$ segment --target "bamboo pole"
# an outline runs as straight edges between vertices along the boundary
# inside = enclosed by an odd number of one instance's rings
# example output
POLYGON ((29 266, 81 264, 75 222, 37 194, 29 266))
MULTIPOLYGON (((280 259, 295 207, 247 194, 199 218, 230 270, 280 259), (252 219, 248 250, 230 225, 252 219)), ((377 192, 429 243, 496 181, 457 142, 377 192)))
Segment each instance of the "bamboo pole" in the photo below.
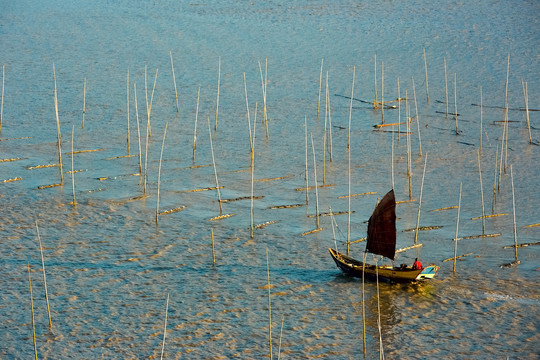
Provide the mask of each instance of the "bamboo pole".
MULTIPOLYGON (((378 100, 377 89, 377 65, 376 54, 374 54, 374 96, 375 94, 374 99, 373 106, 375 109, 376 104, 378 100)), ((351 97, 352 99, 352 96, 351 97)))
POLYGON ((257 104, 256 102, 255 109, 255 116, 253 126, 253 139, 252 147, 253 145, 253 150, 251 154, 251 198, 250 203, 251 201, 250 220, 251 220, 250 225, 250 237, 253 238, 254 220, 253 208, 254 200, 254 154, 255 136, 257 109, 257 104))
POLYGON ((284 315, 282 315, 282 320, 281 324, 280 337, 278 349, 278 360, 280 360, 281 349, 282 339, 283 329, 284 319, 284 315))
POLYGON ((50 311, 48 292, 47 288, 46 275, 44 263, 44 260, 43 249, 40 237, 38 224, 37 219, 35 222, 37 235, 40 248, 42 263, 43 277, 44 281, 45 293, 49 323, 49 330, 51 333, 52 329, 52 323, 50 311))
POLYGON ((444 57, 444 67, 445 81, 445 85, 446 103, 446 120, 448 117, 448 89, 447 72, 446 60, 444 57))
POLYGON ((163 340, 162 343, 161 355, 160 359, 162 360, 163 359, 165 343, 166 336, 167 322, 168 314, 169 296, 169 292, 167 296, 166 307, 165 317, 164 326, 163 340))
POLYGON ((57 140, 58 152, 59 162, 60 176, 61 184, 63 184, 63 165, 62 161, 61 144, 61 134, 59 118, 58 111, 58 102, 57 89, 56 82, 55 67, 53 62, 53 66, 54 88, 54 100, 56 117, 57 129, 57 140))
MULTIPOLYGON (((399 101, 398 104, 398 134, 400 133, 401 115, 401 101, 399 101)), ((397 81, 398 99, 400 99, 400 83, 399 78, 398 76, 397 81)), ((398 136, 398 143, 400 140, 400 136, 398 136)))
POLYGON ((307 125, 307 115, 305 115, 305 168, 306 194, 306 212, 308 211, 308 207, 307 206, 309 203, 309 196, 308 175, 308 146, 307 125))
POLYGON ((381 119, 383 125, 384 123, 384 100, 384 62, 382 62, 381 65, 381 119))
POLYGON ((494 214, 494 209, 496 197, 497 181, 497 173, 498 155, 498 145, 497 143, 496 155, 495 159, 494 176, 493 194, 492 209, 492 214, 494 214))
POLYGON ((362 271, 362 312, 363 332, 362 330, 363 336, 363 351, 364 359, 366 356, 366 323, 365 302, 365 265, 366 261, 367 253, 365 250, 363 254, 362 271))
POLYGON ((147 174, 147 170, 148 164, 147 166, 148 160, 148 147, 150 135, 150 116, 148 116, 147 119, 146 133, 145 148, 145 157, 144 176, 144 180, 143 193, 146 194, 147 174))
POLYGON ((456 128, 456 135, 459 135, 458 128, 458 121, 457 102, 457 76, 455 72, 454 75, 454 95, 455 109, 454 116, 455 114, 456 128))
POLYGON ((214 235, 213 228, 211 228, 211 237, 212 249, 212 253, 213 265, 215 265, 215 252, 214 239, 214 235))
MULTIPOLYGON (((347 249, 346 253, 348 257, 349 254, 350 246, 351 214, 351 155, 352 149, 349 149, 348 152, 348 215, 347 236, 347 249)), ((350 123, 349 125, 349 133, 350 131, 350 123)))
POLYGON ((76 205, 75 192, 75 184, 74 157, 74 124, 72 125, 71 144, 71 165, 72 191, 72 200, 73 198, 72 205, 74 206, 76 205))
POLYGON ((482 147, 483 129, 483 99, 482 92, 482 88, 480 85, 480 152, 482 151, 482 147))
POLYGON ((84 129, 85 116, 86 104, 86 77, 84 77, 83 95, 83 103, 82 120, 82 129, 84 129))
POLYGON ((262 122, 266 127, 266 134, 267 140, 269 135, 268 132, 267 113, 266 102, 267 74, 267 60, 266 58, 265 75, 263 79, 262 68, 259 60, 258 64, 260 72, 263 101, 263 118, 262 122))
POLYGON ((220 215, 222 215, 222 211, 223 211, 222 207, 222 203, 220 194, 220 190, 218 179, 216 164, 215 160, 213 147, 211 130, 209 116, 208 118, 208 126, 210 143, 211 149, 212 159, 215 177, 217 193, 218 193, 218 200, 220 211, 220 215))
POLYGON ((528 91, 527 82, 522 82, 523 89, 524 95, 525 106, 526 112, 526 122, 528 130, 529 138, 529 144, 533 144, 532 140, 530 123, 529 116, 528 97, 528 91))
POLYGON ((323 65, 324 59, 325 58, 321 59, 320 80, 319 87, 319 93, 317 107, 317 114, 316 118, 317 122, 319 121, 319 117, 320 101, 321 93, 322 83, 323 65))
POLYGON ((481 167, 480 150, 478 150, 478 165, 479 169, 480 185, 481 194, 482 208, 482 235, 486 234, 485 233, 485 211, 484 204, 483 187, 482 176, 481 167))
POLYGON ((272 352, 272 328, 271 307, 271 285, 270 280, 269 263, 268 248, 266 248, 267 271, 268 285, 268 301, 269 321, 269 338, 270 358, 271 360, 273 359, 272 352))
POLYGON ((515 201, 514 184, 513 179, 512 164, 510 167, 511 178, 512 188, 513 212, 513 232, 514 236, 515 254, 515 259, 514 264, 519 264, 518 256, 517 251, 518 246, 517 243, 517 231, 516 220, 515 201))
POLYGON ((198 117, 199 107, 200 91, 200 87, 199 85, 198 91, 196 107, 196 112, 194 129, 193 142, 193 149, 192 158, 193 164, 195 161, 196 141, 197 139, 197 127, 198 117))
POLYGON ((250 141, 250 150, 253 154, 253 142, 252 138, 251 125, 250 116, 248 99, 247 92, 247 88, 245 72, 243 73, 244 81, 245 95, 246 103, 247 117, 248 121, 248 125, 250 141))
POLYGON ((378 259, 375 264, 376 272, 376 279, 377 301, 377 310, 378 316, 377 321, 379 337, 379 358, 380 360, 384 360, 384 352, 382 336, 381 318, 380 299, 379 287, 378 268, 378 259))
POLYGON ((157 80, 158 70, 156 67, 156 72, 154 81, 153 86, 150 103, 148 107, 147 106, 148 117, 149 133, 149 137, 151 137, 151 119, 150 121, 151 116, 151 112, 153 101, 154 93, 157 80))
POLYGON ((136 83, 134 83, 134 94, 135 104, 136 116, 137 124, 138 142, 138 146, 139 152, 138 150, 139 156, 139 175, 142 175, 142 158, 141 143, 140 128, 138 111, 137 100, 136 83))
POLYGON ((333 152, 332 131, 332 124, 331 115, 330 96, 328 84, 328 75, 327 77, 326 87, 327 101, 327 107, 329 123, 329 146, 330 158, 330 162, 333 162, 333 152))
POLYGON ((427 152, 426 154, 424 168, 422 179, 420 194, 418 210, 416 228, 414 241, 414 245, 417 245, 417 240, 419 224, 420 217, 420 213, 422 200, 423 188, 425 175, 427 163, 427 152))
POLYGON ((35 358, 36 360, 38 359, 37 348, 36 338, 35 329, 35 324, 34 305, 33 300, 32 285, 31 280, 29 263, 27 262, 28 271, 29 285, 30 289, 31 305, 32 323, 33 339, 35 358))
POLYGON ((160 181, 162 164, 162 160, 164 148, 165 139, 168 125, 168 121, 165 126, 163 137, 160 159, 158 173, 158 177, 157 194, 156 215, 155 220, 156 218, 156 226, 158 223, 159 209, 160 189, 160 181))
MULTIPOLYGON (((325 116, 324 123, 323 144, 323 185, 325 185, 325 180, 326 160, 326 155, 327 133, 328 111, 327 101, 325 101, 325 116)), ((325 88, 326 92, 325 93, 325 100, 327 100, 328 99, 327 86, 325 88)), ((326 74, 326 85, 328 82, 328 71, 326 74)))
POLYGON ((316 195, 316 229, 319 229, 319 223, 318 196, 318 185, 316 167, 316 163, 315 152, 314 147, 313 136, 311 133, 311 140, 313 156, 314 170, 314 179, 316 195))
POLYGON ((460 184, 460 188, 458 206, 457 220, 456 229, 456 235, 454 239, 454 255, 453 270, 454 274, 456 269, 457 249, 458 235, 459 221, 461 204, 462 184, 461 182, 460 184))
POLYGON ((0 109, 0 134, 1 132, 2 125, 3 119, 3 111, 4 97, 4 93, 5 75, 5 65, 3 65, 2 68, 3 77, 2 78, 2 93, 0 109))
POLYGON ((421 139, 419 121, 419 116, 416 98, 415 89, 414 77, 412 77, 413 91, 414 98, 415 104, 415 108, 417 124, 418 133, 419 145, 419 155, 421 158, 422 154, 421 139))
POLYGON ((219 55, 218 60, 218 80, 217 89, 216 108, 216 113, 215 122, 214 131, 217 131, 218 114, 219 108, 220 88, 221 67, 221 58, 219 55))
POLYGON ((352 108, 352 104, 354 96, 354 91, 355 71, 355 65, 353 68, 353 76, 351 88, 351 98, 350 105, 349 118, 348 135, 347 150, 351 149, 350 148, 350 136, 351 126, 352 108))
MULTIPOLYGON (((179 112, 179 108, 178 95, 176 82, 174 68, 172 53, 172 51, 170 51, 171 66, 172 70, 173 82, 175 91, 176 105, 176 109, 177 113, 179 112)), ((219 97, 219 84, 218 86, 218 99, 219 97)), ((217 114, 216 116, 216 122, 217 120, 217 114)))
POLYGON ((509 130, 508 113, 509 109, 508 104, 508 92, 509 74, 510 58, 510 54, 508 54, 507 73, 506 81, 505 94, 505 108, 504 112, 505 114, 505 122, 506 134, 504 142, 505 142, 505 147, 504 151, 505 155, 504 162, 504 173, 506 174, 507 165, 508 147, 508 134, 509 130))
POLYGON ((130 90, 129 81, 129 70, 128 68, 127 74, 127 78, 126 82, 127 86, 126 90, 127 94, 127 111, 126 109, 127 115, 127 152, 129 156, 130 154, 130 103, 129 101, 130 97, 129 88, 130 90))
MULTIPOLYGON (((423 49, 424 61, 425 67, 426 85, 426 92, 427 100, 426 100, 429 104, 429 97, 428 80, 427 62, 425 48, 423 49)), ((399 99, 399 96, 398 97, 399 99)))
POLYGON ((406 123, 407 139, 407 172, 409 188, 409 199, 412 199, 412 181, 411 160, 411 155, 410 134, 410 109, 408 105, 407 94, 407 89, 405 93, 406 101, 406 115, 407 119, 406 123))

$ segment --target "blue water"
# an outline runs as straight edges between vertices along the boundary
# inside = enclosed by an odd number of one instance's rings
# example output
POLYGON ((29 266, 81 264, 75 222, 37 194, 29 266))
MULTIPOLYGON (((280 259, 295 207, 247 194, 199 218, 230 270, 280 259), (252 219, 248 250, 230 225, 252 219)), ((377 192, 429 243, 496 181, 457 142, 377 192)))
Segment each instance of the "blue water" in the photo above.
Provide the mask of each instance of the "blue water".
MULTIPOLYGON (((168 293, 169 297, 164 358, 269 358, 268 271, 271 284, 272 358, 362 358, 363 349, 362 282, 339 273, 326 249, 335 246, 330 216, 319 217, 321 232, 301 235, 316 228, 315 213, 348 211, 349 173, 349 138, 351 194, 376 193, 351 197, 350 240, 364 238, 368 219, 378 199, 394 186, 398 202, 409 200, 406 135, 373 129, 374 124, 405 122, 407 105, 382 111, 356 99, 352 104, 350 136, 348 131, 351 89, 354 71, 354 98, 370 102, 376 99, 395 100, 407 94, 411 117, 412 201, 397 205, 398 247, 412 246, 417 218, 421 191, 420 225, 441 227, 417 234, 423 248, 400 254, 397 263, 411 263, 415 257, 442 267, 431 282, 409 286, 380 284, 378 303, 376 283, 365 283, 366 359, 378 358, 381 338, 385 358, 538 359, 539 327, 538 246, 518 248, 519 266, 506 270, 499 266, 514 261, 514 250, 502 248, 514 243, 513 177, 517 242, 538 242, 540 227, 525 227, 539 223, 539 146, 530 144, 524 109, 523 83, 527 82, 529 108, 539 110, 539 5, 534 2, 353 2, 345 1, 251 2, 100 2, 4 2, 0 15, 0 64, 5 66, 0 162, 0 357, 23 359, 33 356, 32 322, 27 263, 31 269, 38 357, 51 359, 128 358, 160 358, 168 293), (485 220, 485 233, 500 236, 459 240, 458 255, 472 253, 458 261, 455 275, 447 259, 453 256, 458 210, 432 210, 458 205, 459 189, 463 185, 458 238, 482 234, 482 204, 478 158, 482 132, 481 173, 486 214, 507 214, 485 220), (503 132, 505 93, 508 101, 508 149, 494 207, 495 154, 500 156, 503 132), (250 237, 251 209, 251 195, 250 144, 245 89, 248 99, 255 155, 253 224, 268 224, 250 237), (60 182, 59 167, 31 168, 58 163, 53 64, 56 77, 64 185, 39 189, 60 182), (332 162, 323 144, 325 124, 325 88, 327 73, 332 129, 332 162), (43 246, 53 331, 49 330, 36 222, 43 246), (310 189, 307 208, 305 186, 307 132, 308 186, 314 186, 312 135, 318 184, 328 186, 310 189), (159 212, 184 206, 184 210, 155 217, 161 152, 165 126, 167 126, 159 180, 159 212), (263 121, 261 75, 267 71, 267 131, 263 121), (151 134, 146 161, 147 107, 158 72, 151 110, 151 134), (208 127, 209 122, 220 190, 192 191, 216 186, 208 127), (139 175, 139 148, 135 102, 136 85, 142 171, 139 175), (224 200, 222 212, 232 217, 209 221, 220 214, 218 195, 224 200), (179 104, 177 113, 171 62, 172 54, 179 104), (446 118, 445 61, 450 115, 446 118), (214 234, 216 263, 212 264, 211 230, 214 234), (317 119, 321 62, 323 83, 317 119), (216 123, 219 63, 219 109, 216 123), (197 117, 195 157, 192 148, 197 117), (510 65, 508 91, 506 85, 508 58, 510 65), (429 74, 426 82, 424 50, 429 74), (456 132, 455 107, 459 114, 456 132)), ((348 228, 348 215, 335 216, 337 249, 344 251, 348 228)), ((538 110, 529 112, 532 142, 540 142, 538 110)), ((351 244, 351 255, 361 258, 364 244, 351 244)))

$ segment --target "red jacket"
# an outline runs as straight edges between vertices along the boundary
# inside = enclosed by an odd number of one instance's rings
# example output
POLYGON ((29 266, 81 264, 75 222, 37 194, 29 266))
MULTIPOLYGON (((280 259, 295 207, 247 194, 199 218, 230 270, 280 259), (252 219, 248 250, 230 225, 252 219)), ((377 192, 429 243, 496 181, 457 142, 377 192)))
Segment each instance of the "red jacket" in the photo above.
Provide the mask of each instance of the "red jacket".
POLYGON ((415 261, 412 268, 415 269, 422 269, 422 265, 420 261, 416 260, 418 261, 415 261))

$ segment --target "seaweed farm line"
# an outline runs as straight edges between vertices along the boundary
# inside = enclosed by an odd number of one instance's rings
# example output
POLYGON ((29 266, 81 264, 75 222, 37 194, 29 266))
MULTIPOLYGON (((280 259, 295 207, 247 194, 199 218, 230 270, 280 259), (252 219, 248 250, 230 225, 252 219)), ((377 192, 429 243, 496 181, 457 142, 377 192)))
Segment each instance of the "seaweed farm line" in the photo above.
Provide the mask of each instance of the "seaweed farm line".
MULTIPOLYGON (((227 3, 182 5, 167 1, 159 4, 99 3, 76 6, 66 4, 61 13, 48 1, 28 11, 8 4, 4 44, 0 54, 2 77, 0 128, 0 287, 0 358, 89 359, 174 358, 178 359, 345 358, 537 359, 540 353, 538 265, 540 137, 538 61, 533 49, 539 38, 514 20, 517 10, 475 3, 462 5, 376 2, 359 7, 353 4, 312 2, 282 5, 264 2, 241 6, 227 3), (412 264, 415 258, 441 267, 435 279, 410 285, 366 282, 342 274, 327 251, 334 247, 360 260, 364 254, 367 221, 378 201, 393 187, 396 196, 397 238, 398 255, 393 265, 412 264), (400 14, 415 14, 420 10, 428 14, 411 25, 403 24, 400 14), (502 26, 498 30, 473 13, 483 10, 502 26), (365 34, 365 40, 342 35, 349 32, 365 34), (455 21, 439 18, 441 9, 455 21)), ((521 9, 534 28, 534 3, 521 9)), ((367 255, 368 262, 381 261, 379 256, 367 255)))

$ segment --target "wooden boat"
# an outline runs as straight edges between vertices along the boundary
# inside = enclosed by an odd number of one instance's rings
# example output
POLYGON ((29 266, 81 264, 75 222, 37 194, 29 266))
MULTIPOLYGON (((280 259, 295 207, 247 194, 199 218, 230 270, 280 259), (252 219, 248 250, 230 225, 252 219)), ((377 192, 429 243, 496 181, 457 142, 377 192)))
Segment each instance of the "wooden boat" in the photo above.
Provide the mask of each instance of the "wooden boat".
MULTIPOLYGON (((374 279, 378 276, 379 279, 392 282, 407 283, 434 278, 440 267, 432 264, 424 268, 418 269, 406 265, 396 266, 389 266, 383 265, 379 266, 367 264, 341 253, 335 249, 330 248, 329 251, 337 266, 345 273, 357 277, 362 277, 362 273, 367 279, 374 279)), ((386 257, 394 261, 396 252, 396 229, 395 200, 394 191, 390 190, 383 198, 376 207, 368 223, 366 246, 366 252, 386 257)))

